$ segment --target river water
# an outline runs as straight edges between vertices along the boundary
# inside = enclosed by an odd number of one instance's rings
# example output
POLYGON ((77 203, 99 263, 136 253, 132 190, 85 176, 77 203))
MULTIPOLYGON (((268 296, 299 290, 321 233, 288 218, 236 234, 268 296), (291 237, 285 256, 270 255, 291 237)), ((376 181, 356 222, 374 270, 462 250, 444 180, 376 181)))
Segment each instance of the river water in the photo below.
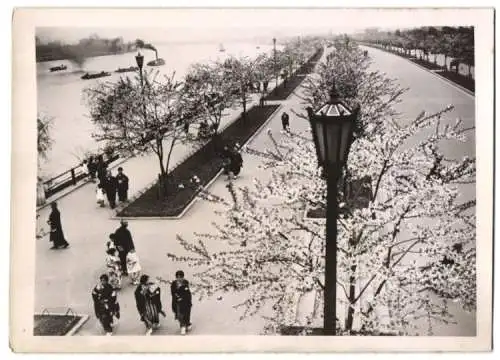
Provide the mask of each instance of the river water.
MULTIPOLYGON (((81 68, 67 60, 37 63, 37 91, 38 111, 52 118, 51 135, 54 143, 48 154, 48 159, 41 164, 40 175, 44 177, 54 176, 78 164, 83 159, 85 152, 99 150, 104 145, 95 143, 92 137, 95 128, 90 119, 84 102, 83 94, 84 88, 95 86, 98 81, 115 81, 122 76, 136 76, 132 73, 112 73, 117 69, 136 65, 135 57, 136 53, 122 54, 88 58, 81 68), (86 72, 98 72, 105 71, 112 72, 111 76, 98 79, 86 80, 79 79, 86 72), (64 63, 69 68, 59 72, 50 72, 48 68, 64 63)), ((191 64, 198 62, 204 62, 224 59, 231 55, 254 57, 258 54, 264 52, 271 54, 273 48, 272 44, 266 44, 234 42, 223 43, 225 52, 219 51, 220 43, 181 43, 157 45, 158 55, 167 62, 164 66, 156 67, 161 74, 170 74, 175 70, 177 79, 181 79, 191 64)), ((149 50, 143 50, 144 64, 155 58, 154 52, 149 50)), ((145 65, 146 70, 152 68, 145 65)))

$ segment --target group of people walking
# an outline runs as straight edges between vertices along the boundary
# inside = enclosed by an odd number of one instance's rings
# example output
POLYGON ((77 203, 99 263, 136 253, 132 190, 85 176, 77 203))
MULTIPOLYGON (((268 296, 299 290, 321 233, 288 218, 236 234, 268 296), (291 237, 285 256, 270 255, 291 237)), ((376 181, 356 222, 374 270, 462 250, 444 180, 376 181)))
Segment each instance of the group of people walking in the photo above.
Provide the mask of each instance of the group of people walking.
POLYGON ((116 208, 117 196, 119 202, 126 202, 128 199, 129 179, 123 172, 123 168, 119 166, 117 175, 113 176, 112 172, 108 169, 108 165, 100 154, 95 160, 93 156, 90 156, 88 160, 84 160, 82 164, 82 169, 84 173, 90 177, 91 181, 95 183, 97 177, 96 200, 100 207, 104 207, 106 198, 111 209, 116 208))
MULTIPOLYGON (((144 324, 146 328, 146 335, 151 335, 154 330, 160 328, 160 315, 167 316, 163 308, 161 298, 161 289, 158 283, 152 281, 148 275, 143 274, 134 292, 135 303, 139 318, 144 324)), ((120 307, 117 292, 109 282, 109 276, 106 274, 102 274, 99 279, 99 283, 93 288, 92 293, 95 314, 107 335, 112 335, 116 320, 120 320, 120 307)), ((175 273, 176 278, 171 284, 172 309, 175 319, 179 321, 180 327, 180 333, 184 335, 191 330, 192 325, 190 320, 192 304, 192 296, 189 287, 189 283, 184 277, 184 272, 180 270, 175 273)))
MULTIPOLYGON (((109 239, 106 245, 106 259, 107 273, 101 275, 98 283, 92 290, 95 314, 107 335, 111 335, 116 320, 120 319, 120 306, 118 300, 118 292, 122 287, 122 278, 128 275, 132 284, 137 286, 134 293, 136 305, 140 320, 146 325, 146 335, 151 335, 154 330, 160 328, 160 315, 166 317, 161 300, 161 290, 159 284, 151 281, 149 276, 141 273, 142 269, 135 248, 131 233, 128 229, 128 221, 121 220, 119 228, 113 233, 109 235, 109 239)), ((183 335, 191 328, 190 316, 192 303, 189 282, 184 279, 184 273, 180 270, 175 273, 177 278, 171 283, 172 308, 175 318, 180 324, 180 330, 183 335)))
POLYGON ((239 145, 237 144, 231 148, 228 146, 224 146, 222 153, 223 167, 224 174, 227 175, 228 180, 232 179, 236 179, 241 171, 243 164, 243 159, 239 150, 239 145))

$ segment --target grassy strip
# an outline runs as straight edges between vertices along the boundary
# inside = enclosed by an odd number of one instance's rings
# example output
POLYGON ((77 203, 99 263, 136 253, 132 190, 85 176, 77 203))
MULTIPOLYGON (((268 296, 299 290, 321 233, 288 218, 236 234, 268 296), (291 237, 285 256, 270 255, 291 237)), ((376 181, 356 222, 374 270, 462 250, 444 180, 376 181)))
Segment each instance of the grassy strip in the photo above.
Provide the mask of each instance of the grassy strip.
POLYGON ((64 315, 47 315, 34 315, 34 336, 65 336, 80 320, 82 316, 64 315))
POLYGON ((285 83, 283 82, 276 88, 268 94, 265 98, 266 101, 277 101, 286 100, 302 82, 304 80, 304 76, 294 75, 285 83))
POLYGON ((304 79, 304 76, 308 74, 313 72, 317 62, 321 57, 323 53, 323 48, 321 48, 303 65, 297 70, 295 74, 290 77, 286 82, 282 82, 279 86, 273 89, 265 98, 266 101, 279 101, 286 100, 295 90, 301 83, 304 79))
POLYGON ((166 182, 166 195, 163 199, 158 196, 160 188, 158 182, 123 209, 117 215, 121 217, 170 217, 179 216, 182 212, 195 197, 199 190, 199 186, 204 187, 218 174, 222 167, 222 160, 220 154, 221 147, 225 144, 245 143, 267 120, 280 105, 267 105, 265 106, 254 106, 247 113, 245 117, 241 116, 224 130, 217 139, 213 139, 201 148, 171 171, 166 182), (199 179, 199 183, 193 184, 191 180, 195 176, 199 179))
POLYGON ((461 75, 454 72, 447 71, 445 70, 446 71, 442 71, 436 72, 436 73, 445 78, 469 90, 473 92, 475 92, 475 80, 472 78, 465 77, 461 75))

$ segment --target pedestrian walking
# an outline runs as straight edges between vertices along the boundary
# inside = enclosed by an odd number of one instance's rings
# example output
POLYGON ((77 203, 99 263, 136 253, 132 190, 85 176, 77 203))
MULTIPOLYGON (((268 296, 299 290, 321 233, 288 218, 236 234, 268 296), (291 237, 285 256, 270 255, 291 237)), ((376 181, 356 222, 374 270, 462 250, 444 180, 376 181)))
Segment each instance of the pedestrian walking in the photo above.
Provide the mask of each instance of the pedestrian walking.
POLYGON ((110 233, 112 234, 109 234, 109 239, 106 243, 106 251, 110 249, 117 249, 115 241, 116 237, 114 233, 110 233))
POLYGON ((59 211, 57 207, 57 203, 52 201, 51 206, 52 210, 50 214, 47 222, 50 227, 50 234, 49 241, 53 243, 52 249, 64 248, 65 250, 69 245, 64 236, 61 221, 61 216, 59 211))
POLYGON ((124 202, 128 200, 129 179, 123 172, 123 168, 119 166, 118 171, 118 173, 116 177, 117 185, 118 198, 120 202, 124 202))
POLYGON ((90 178, 92 182, 95 182, 97 169, 97 164, 93 156, 90 156, 88 160, 87 167, 90 178))
POLYGON ((88 162, 85 158, 80 165, 80 170, 84 176, 84 181, 88 176, 89 178, 88 162))
POLYGON ((121 262, 116 248, 111 248, 111 247, 106 250, 106 263, 107 271, 109 279, 109 283, 113 289, 117 290, 121 289, 122 279, 122 275, 121 262))
POLYGON ((102 184, 106 194, 107 199, 111 209, 114 209, 116 206, 116 199, 118 184, 116 178, 112 175, 111 171, 108 171, 105 178, 103 180, 103 184, 102 184))
POLYGON ((116 292, 109 283, 108 275, 102 274, 99 279, 99 283, 92 289, 92 297, 94 304, 94 309, 96 317, 98 318, 103 328, 107 335, 112 335, 112 327, 114 323, 114 318, 112 317, 120 318, 120 307, 117 298, 116 292))
POLYGON ((267 93, 269 81, 265 80, 264 82, 263 80, 263 89, 264 93, 267 93))
POLYGON ((104 162, 103 155, 99 155, 97 159, 97 162, 95 166, 97 174, 97 177, 100 183, 103 183, 104 178, 105 179, 107 172, 107 164, 104 162))
POLYGON ((143 321, 146 327, 146 335, 151 335, 154 329, 159 328, 159 314, 161 314, 165 317, 166 315, 162 308, 160 287, 153 282, 151 282, 148 275, 145 274, 140 277, 140 283, 137 287, 134 294, 135 295, 136 305, 141 321, 143 321))
POLYGON ((176 279, 172 282, 171 286, 172 304, 172 310, 175 315, 175 319, 179 321, 181 334, 185 336, 186 331, 190 331, 192 326, 191 321, 192 295, 189 287, 189 283, 184 277, 184 273, 182 270, 178 270, 175 274, 176 279))
POLYGON ((282 125, 284 131, 290 131, 289 128, 289 115, 285 112, 284 111, 281 117, 282 125))
POLYGON ((228 177, 228 180, 232 179, 236 179, 238 177, 241 170, 243 164, 243 160, 238 148, 237 144, 233 149, 229 150, 228 155, 229 161, 227 165, 226 164, 227 168, 226 172, 228 177))
POLYGON ((101 184, 98 184, 96 187, 96 200, 100 207, 104 207, 105 205, 105 191, 101 184))
POLYGON ((127 227, 128 227, 128 222, 124 220, 121 220, 119 228, 115 231, 114 235, 115 239, 114 239, 116 247, 118 251, 121 264, 122 272, 124 276, 128 276, 126 261, 127 256, 130 251, 135 249, 134 243, 130 232, 127 227))
POLYGON ((127 271, 131 281, 133 285, 138 285, 141 272, 142 269, 136 252, 135 249, 131 249, 127 255, 126 259, 127 267, 127 271))

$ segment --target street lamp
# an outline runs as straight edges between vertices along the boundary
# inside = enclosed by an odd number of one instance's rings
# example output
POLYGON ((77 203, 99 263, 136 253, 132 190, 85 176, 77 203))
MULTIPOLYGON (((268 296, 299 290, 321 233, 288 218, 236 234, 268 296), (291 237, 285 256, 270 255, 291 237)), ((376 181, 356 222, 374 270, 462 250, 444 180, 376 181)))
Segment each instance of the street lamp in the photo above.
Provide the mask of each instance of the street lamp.
POLYGON ((278 86, 277 63, 277 59, 276 46, 276 38, 273 38, 274 56, 274 70, 276 81, 276 90, 278 86))
POLYGON ((319 165, 324 169, 327 180, 327 194, 325 270, 324 305, 324 335, 336 335, 336 306, 337 252, 337 220, 338 214, 337 191, 337 184, 342 168, 346 163, 349 151, 353 138, 354 125, 359 111, 359 106, 353 110, 344 102, 340 100, 334 84, 330 93, 330 100, 316 111, 309 107, 308 112, 319 165))
POLYGON ((135 57, 137 65, 139 69, 140 75, 141 86, 143 86, 143 77, 142 70, 144 61, 144 57, 139 51, 138 53, 135 57))

